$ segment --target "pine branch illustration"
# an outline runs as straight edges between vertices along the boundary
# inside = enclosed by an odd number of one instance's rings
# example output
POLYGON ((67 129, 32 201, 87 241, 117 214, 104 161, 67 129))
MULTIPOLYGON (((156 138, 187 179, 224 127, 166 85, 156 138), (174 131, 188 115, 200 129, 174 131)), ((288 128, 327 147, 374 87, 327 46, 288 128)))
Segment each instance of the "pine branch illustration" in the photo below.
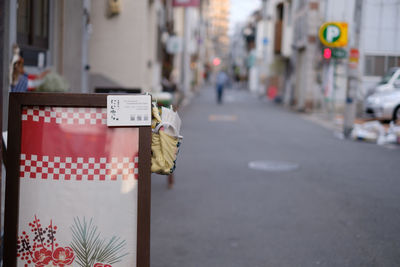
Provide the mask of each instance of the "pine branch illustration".
POLYGON ((93 224, 93 220, 92 218, 88 224, 85 218, 83 220, 83 224, 79 218, 74 218, 74 224, 71 228, 72 234, 72 240, 71 247, 76 254, 78 264, 82 267, 91 267, 98 262, 100 263, 113 264, 121 261, 124 256, 129 254, 124 252, 126 245, 126 241, 120 239, 120 237, 113 236, 107 243, 105 239, 100 239, 100 233, 97 232, 98 228, 93 224))
POLYGON ((100 233, 97 232, 97 227, 93 225, 92 218, 89 223, 89 225, 84 217, 82 224, 79 218, 74 218, 74 224, 71 228, 72 234, 72 239, 71 247, 76 254, 77 259, 77 263, 82 267, 92 267, 95 262, 94 253, 97 246, 98 248, 98 244, 102 242, 99 237, 100 237, 100 233))
POLYGON ((124 250, 126 245, 126 241, 124 240, 120 240, 120 238, 118 237, 114 236, 106 243, 103 239, 103 242, 101 243, 96 251, 96 262, 100 262, 109 264, 113 264, 121 261, 124 256, 128 255, 128 253, 124 253, 124 250))

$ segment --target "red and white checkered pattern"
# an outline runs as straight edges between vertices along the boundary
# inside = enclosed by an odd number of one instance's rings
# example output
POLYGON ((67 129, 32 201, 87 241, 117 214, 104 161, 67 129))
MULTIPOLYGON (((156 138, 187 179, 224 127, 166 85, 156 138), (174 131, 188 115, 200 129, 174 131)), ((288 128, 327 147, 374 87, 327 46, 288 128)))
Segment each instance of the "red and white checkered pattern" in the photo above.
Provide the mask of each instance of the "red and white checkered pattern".
POLYGON ((119 158, 114 157, 110 158, 96 158, 92 157, 88 158, 80 157, 75 158, 69 157, 54 157, 34 155, 21 154, 20 165, 20 178, 59 180, 90 181, 112 181, 138 179, 138 157, 130 158, 129 157, 119 158))
POLYGON ((30 121, 50 123, 65 124, 74 124, 85 125, 89 124, 93 125, 100 124, 106 124, 107 112, 105 108, 75 108, 70 107, 66 108, 60 107, 40 107, 37 106, 33 107, 24 107, 22 111, 22 121, 30 121))

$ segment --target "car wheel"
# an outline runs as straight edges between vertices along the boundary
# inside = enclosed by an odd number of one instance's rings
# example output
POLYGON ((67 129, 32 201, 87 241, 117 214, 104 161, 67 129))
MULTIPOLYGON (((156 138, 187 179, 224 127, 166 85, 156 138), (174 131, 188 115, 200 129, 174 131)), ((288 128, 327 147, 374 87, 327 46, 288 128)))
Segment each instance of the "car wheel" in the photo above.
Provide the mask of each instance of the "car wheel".
POLYGON ((397 106, 394 111, 393 116, 393 120, 396 124, 397 120, 400 120, 400 106, 397 106))

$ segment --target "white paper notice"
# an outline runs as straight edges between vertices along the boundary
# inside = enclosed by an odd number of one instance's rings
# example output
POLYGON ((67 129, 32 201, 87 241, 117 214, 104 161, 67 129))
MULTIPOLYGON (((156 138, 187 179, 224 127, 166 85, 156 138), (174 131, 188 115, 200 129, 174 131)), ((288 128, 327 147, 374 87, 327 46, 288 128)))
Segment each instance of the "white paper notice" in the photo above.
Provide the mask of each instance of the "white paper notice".
POLYGON ((151 95, 107 95, 107 126, 151 126, 151 95))

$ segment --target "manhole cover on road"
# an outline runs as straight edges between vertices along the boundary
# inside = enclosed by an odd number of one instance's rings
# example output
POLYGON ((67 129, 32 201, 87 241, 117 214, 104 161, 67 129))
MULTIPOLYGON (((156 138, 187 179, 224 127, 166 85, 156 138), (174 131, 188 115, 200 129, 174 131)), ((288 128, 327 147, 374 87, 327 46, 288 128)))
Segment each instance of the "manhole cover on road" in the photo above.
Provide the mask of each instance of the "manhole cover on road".
POLYGON ((251 169, 266 171, 275 172, 279 172, 290 171, 295 170, 299 168, 299 164, 290 162, 278 161, 253 161, 248 164, 248 167, 251 169))

